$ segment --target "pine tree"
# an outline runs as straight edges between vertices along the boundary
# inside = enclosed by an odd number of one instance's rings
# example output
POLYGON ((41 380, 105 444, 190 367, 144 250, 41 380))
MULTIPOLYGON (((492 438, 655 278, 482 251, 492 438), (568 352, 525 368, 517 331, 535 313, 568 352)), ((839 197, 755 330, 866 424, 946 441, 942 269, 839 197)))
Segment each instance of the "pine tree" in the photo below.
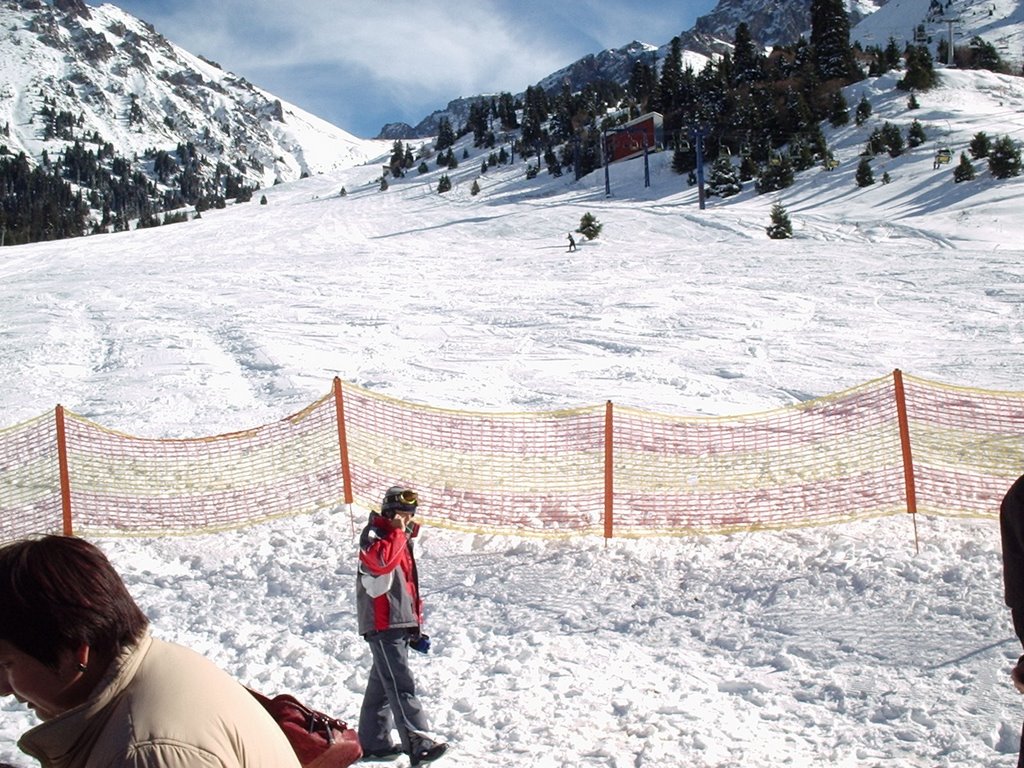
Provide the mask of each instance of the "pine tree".
POLYGON ((732 84, 737 85, 754 82, 762 78, 764 67, 764 56, 757 48, 752 39, 749 27, 744 21, 736 26, 734 38, 733 52, 732 84))
POLYGON ((882 126, 881 133, 886 147, 890 156, 895 158, 902 154, 904 147, 904 140, 901 132, 898 126, 887 121, 882 126))
POLYGON ((402 170, 405 156, 405 148, 401 140, 397 140, 393 143, 392 152, 388 165, 391 175, 395 178, 400 178, 404 175, 402 170))
POLYGON ((735 195, 742 191, 742 184, 737 170, 728 155, 722 155, 713 163, 706 190, 709 196, 718 196, 724 198, 735 195))
POLYGON ((908 47, 906 59, 906 71, 904 77, 897 82, 897 87, 903 90, 909 90, 926 91, 933 87, 937 84, 937 76, 933 68, 932 58, 929 49, 925 46, 920 45, 908 47))
POLYGON ((860 77, 850 43, 850 24, 845 2, 841 0, 811 0, 810 8, 811 20, 811 29, 810 42, 815 73, 821 81, 836 79, 851 82, 860 77))
POLYGON ((671 167, 674 172, 681 175, 694 170, 696 166, 696 155, 695 151, 689 143, 684 141, 677 141, 676 146, 673 152, 673 157, 671 163, 671 167))
POLYGON ((872 114, 873 109, 871 104, 867 97, 862 95, 855 112, 855 124, 858 126, 862 125, 872 114))
POLYGON ((766 229, 768 236, 772 239, 787 239, 792 237, 792 225, 787 211, 780 203, 776 203, 772 206, 770 214, 771 218, 771 223, 766 229))
POLYGON ((665 129, 670 130, 675 129, 679 123, 679 117, 678 113, 682 105, 683 78, 682 49, 681 39, 677 35, 671 39, 669 52, 663 64, 659 83, 660 109, 665 118, 665 129))
POLYGON ((907 145, 912 148, 919 146, 927 140, 926 134, 922 126, 919 121, 915 119, 908 130, 907 145))
POLYGON ((869 159, 863 156, 858 166, 855 177, 856 183, 858 187, 866 187, 874 184, 874 178, 869 159))
POLYGON ((657 89, 657 73, 651 65, 641 60, 636 60, 633 65, 627 86, 627 92, 635 113, 630 116, 635 117, 648 111, 657 89))
POLYGON ((764 168, 759 178, 755 183, 755 188, 757 192, 762 194, 768 192, 780 190, 792 185, 795 178, 793 167, 788 154, 775 155, 764 168))
POLYGON ((1009 136, 1004 135, 993 143, 989 156, 989 170, 994 178, 1003 179, 1021 175, 1022 160, 1020 151, 1009 136))
POLYGON ((455 133, 451 125, 450 120, 446 117, 441 117, 438 126, 438 136, 436 142, 436 149, 439 151, 449 148, 454 145, 456 138, 455 133))
POLYGON ((961 152, 959 164, 954 170, 954 179, 955 183, 973 180, 975 177, 975 169, 965 153, 961 152))
POLYGON ((985 132, 979 132, 972 138, 968 148, 972 158, 977 159, 981 159, 987 157, 991 149, 991 141, 985 132))
POLYGON ((995 72, 1006 72, 1007 68, 994 45, 977 36, 970 38, 968 50, 963 58, 958 57, 957 66, 968 69, 983 69, 995 72))
POLYGON ((603 226, 589 211, 581 217, 579 225, 576 231, 584 236, 588 240, 593 240, 597 238, 602 230, 603 226))
POLYGON ((829 122, 834 127, 840 127, 848 124, 849 120, 849 111, 848 104, 841 90, 837 90, 833 96, 829 114, 829 122))
POLYGON ((439 180, 437 190, 438 194, 444 194, 452 189, 452 184, 450 179, 447 174, 442 174, 439 180))

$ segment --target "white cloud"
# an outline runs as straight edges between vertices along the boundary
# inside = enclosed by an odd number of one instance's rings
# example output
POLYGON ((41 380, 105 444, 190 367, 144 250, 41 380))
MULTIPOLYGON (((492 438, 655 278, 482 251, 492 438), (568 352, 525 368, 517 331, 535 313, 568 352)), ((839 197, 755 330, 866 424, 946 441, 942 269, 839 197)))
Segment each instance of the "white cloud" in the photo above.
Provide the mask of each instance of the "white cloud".
POLYGON ((448 97, 492 90, 518 90, 572 61, 579 54, 544 25, 523 16, 523 7, 487 0, 455 4, 441 0, 399 0, 376 4, 337 3, 326 0, 306 0, 298 13, 292 6, 269 0, 228 0, 214 4, 177 5, 171 10, 149 12, 149 19, 169 39, 238 73, 323 65, 335 70, 354 68, 404 93, 443 93, 448 97))

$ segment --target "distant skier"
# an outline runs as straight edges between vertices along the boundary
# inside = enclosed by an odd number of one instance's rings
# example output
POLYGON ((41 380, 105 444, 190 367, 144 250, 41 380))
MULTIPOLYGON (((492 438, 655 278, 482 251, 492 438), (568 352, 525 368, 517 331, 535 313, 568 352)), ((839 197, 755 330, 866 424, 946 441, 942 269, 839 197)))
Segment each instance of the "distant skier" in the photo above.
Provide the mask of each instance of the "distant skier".
POLYGON ((573 237, 571 232, 567 234, 567 238, 569 243, 568 252, 572 252, 577 250, 575 241, 573 237))
MULTIPOLYGON (((1002 549, 1004 592, 1005 603, 1011 610, 1012 621, 1015 633, 1024 647, 1024 476, 1020 476, 1013 484, 1003 499, 1000 508, 1000 530, 1002 549)), ((1018 660, 1010 675, 1014 686, 1019 692, 1024 693, 1024 654, 1018 660)), ((1022 727, 1021 748, 1017 764, 1018 768, 1024 768, 1024 729, 1022 727)))

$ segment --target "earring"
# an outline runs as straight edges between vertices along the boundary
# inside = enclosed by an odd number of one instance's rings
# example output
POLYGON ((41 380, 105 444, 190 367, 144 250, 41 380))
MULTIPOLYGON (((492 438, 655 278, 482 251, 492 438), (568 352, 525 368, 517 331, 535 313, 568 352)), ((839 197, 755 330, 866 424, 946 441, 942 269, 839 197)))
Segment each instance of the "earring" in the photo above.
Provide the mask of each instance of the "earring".
POLYGON ((79 663, 77 666, 79 672, 86 672, 88 668, 86 664, 84 663, 79 663))

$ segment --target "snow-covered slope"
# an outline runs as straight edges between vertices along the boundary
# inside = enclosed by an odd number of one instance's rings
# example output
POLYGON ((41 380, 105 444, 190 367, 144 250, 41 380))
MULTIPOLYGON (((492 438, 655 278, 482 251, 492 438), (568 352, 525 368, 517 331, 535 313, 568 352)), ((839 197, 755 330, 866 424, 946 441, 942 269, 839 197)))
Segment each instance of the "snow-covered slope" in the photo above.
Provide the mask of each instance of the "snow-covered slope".
POLYGON ((970 0, 890 0, 884 6, 858 23, 851 31, 851 39, 865 46, 876 45, 884 48, 891 37, 901 49, 906 43, 914 42, 917 29, 922 28, 926 36, 925 41, 933 52, 940 41, 947 41, 952 30, 954 47, 967 46, 972 37, 977 36, 994 46, 1004 61, 1019 75, 1024 58, 1024 4, 1019 0, 991 0, 981 3, 970 0))

